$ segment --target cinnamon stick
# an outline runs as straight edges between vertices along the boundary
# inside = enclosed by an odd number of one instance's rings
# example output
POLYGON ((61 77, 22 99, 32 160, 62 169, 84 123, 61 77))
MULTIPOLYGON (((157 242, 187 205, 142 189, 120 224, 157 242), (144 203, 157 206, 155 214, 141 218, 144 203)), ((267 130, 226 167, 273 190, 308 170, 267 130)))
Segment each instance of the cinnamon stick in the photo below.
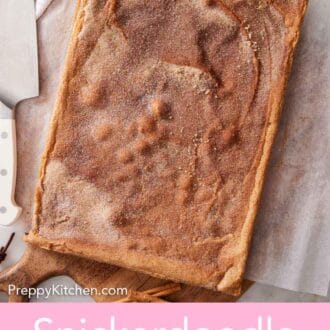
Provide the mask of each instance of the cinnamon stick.
POLYGON ((0 264, 5 260, 7 255, 7 251, 12 242, 15 235, 15 233, 12 233, 8 241, 5 246, 0 248, 0 264))
POLYGON ((132 290, 130 290, 130 292, 128 296, 124 298, 117 301, 118 302, 154 302, 158 303, 161 302, 165 302, 165 300, 159 298, 148 294, 144 292, 140 292, 132 290))
POLYGON ((179 291, 181 290, 181 285, 177 283, 171 283, 169 284, 168 284, 158 287, 144 291, 146 293, 152 295, 156 297, 161 297, 166 296, 179 291))
POLYGON ((128 296, 117 301, 118 302, 134 302, 132 301, 139 302, 167 302, 164 300, 159 298, 159 297, 163 297, 179 291, 181 290, 181 285, 176 283, 172 283, 154 288, 141 292, 130 290, 130 292, 128 296))

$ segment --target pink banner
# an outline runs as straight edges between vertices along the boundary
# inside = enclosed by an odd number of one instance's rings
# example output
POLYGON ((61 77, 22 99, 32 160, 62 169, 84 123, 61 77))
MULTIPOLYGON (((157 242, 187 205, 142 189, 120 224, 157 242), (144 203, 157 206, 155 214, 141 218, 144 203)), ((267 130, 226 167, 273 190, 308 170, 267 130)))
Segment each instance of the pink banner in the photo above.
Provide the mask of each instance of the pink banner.
POLYGON ((0 306, 0 329, 9 330, 330 330, 330 304, 317 304, 312 304, 50 304, 4 304, 0 306))

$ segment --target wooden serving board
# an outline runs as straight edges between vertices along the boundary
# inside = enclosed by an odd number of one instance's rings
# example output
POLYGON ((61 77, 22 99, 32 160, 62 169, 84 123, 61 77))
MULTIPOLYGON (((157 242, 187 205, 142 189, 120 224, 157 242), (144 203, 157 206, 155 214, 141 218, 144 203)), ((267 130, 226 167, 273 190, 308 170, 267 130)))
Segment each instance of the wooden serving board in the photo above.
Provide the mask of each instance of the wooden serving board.
MULTIPOLYGON (((17 264, 0 274, 0 290, 8 294, 8 287, 11 283, 20 288, 29 288, 38 286, 40 283, 54 276, 66 275, 71 277, 75 281, 83 288, 95 288, 100 290, 107 287, 112 288, 126 288, 130 290, 143 291, 157 287, 169 282, 158 279, 149 276, 113 266, 95 262, 85 259, 44 250, 30 245, 28 245, 25 254, 17 264)), ((238 300, 238 297, 233 297, 201 288, 183 285, 181 290, 166 297, 166 300, 170 302, 234 302, 238 300)), ((124 297, 97 295, 92 298, 97 302, 112 302, 124 297)), ((9 295, 9 302, 27 302, 26 297, 14 295, 9 295)), ((244 281, 243 288, 244 293, 253 283, 249 281, 244 281)))

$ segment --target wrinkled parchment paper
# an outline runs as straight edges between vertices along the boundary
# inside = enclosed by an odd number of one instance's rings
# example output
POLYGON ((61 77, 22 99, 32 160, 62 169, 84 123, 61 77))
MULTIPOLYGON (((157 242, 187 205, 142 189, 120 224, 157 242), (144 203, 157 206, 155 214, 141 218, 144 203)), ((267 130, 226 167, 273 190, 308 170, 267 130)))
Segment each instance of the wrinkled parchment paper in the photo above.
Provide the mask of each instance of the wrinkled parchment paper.
MULTIPOLYGON (((330 227, 330 126, 330 114, 326 103, 330 103, 330 63, 329 59, 330 47, 330 27, 327 22, 330 14, 330 2, 326 0, 311 0, 310 6, 294 65, 293 75, 289 85, 280 131, 276 142, 263 196, 261 207, 257 221, 253 244, 248 267, 247 277, 259 282, 298 291, 326 295, 329 283, 330 267, 330 247, 329 243, 330 227)), ((41 94, 38 98, 22 102, 17 109, 18 171, 16 201, 24 210, 20 220, 9 228, 0 228, 0 245, 4 244, 11 232, 16 231, 17 235, 7 260, 0 267, 0 271, 17 261, 24 251, 24 244, 20 238, 30 227, 33 210, 34 191, 38 174, 40 159, 45 143, 50 118, 62 69, 76 1, 55 0, 38 22, 41 94)))
POLYGON ((39 19, 42 15, 53 0, 35 0, 36 14, 37 19, 39 19))
POLYGON ((329 22, 330 4, 328 0, 311 0, 309 6, 299 45, 296 54, 291 77, 288 88, 279 132, 273 152, 255 228, 255 233, 248 267, 247 278, 292 290, 327 295, 330 278, 330 111, 330 26, 329 22))

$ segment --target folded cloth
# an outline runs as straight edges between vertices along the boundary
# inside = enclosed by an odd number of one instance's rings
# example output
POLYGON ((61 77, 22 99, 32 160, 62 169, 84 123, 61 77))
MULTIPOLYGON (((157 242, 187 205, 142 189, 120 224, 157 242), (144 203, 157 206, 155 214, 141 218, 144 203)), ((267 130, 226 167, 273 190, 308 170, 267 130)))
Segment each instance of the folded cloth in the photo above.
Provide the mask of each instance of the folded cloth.
POLYGON ((49 5, 52 1, 53 0, 36 0, 36 14, 37 20, 43 14, 49 5))

